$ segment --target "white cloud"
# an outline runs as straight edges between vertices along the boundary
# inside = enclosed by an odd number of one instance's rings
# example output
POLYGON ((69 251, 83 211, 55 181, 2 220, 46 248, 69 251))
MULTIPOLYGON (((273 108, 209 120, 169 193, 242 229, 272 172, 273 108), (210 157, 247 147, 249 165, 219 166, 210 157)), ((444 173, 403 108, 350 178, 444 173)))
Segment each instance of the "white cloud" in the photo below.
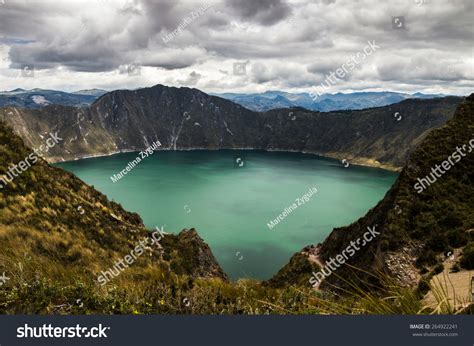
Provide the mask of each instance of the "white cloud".
POLYGON ((334 85, 330 91, 379 90, 437 92, 467 94, 473 92, 474 82, 472 0, 430 1, 422 4, 409 0, 383 2, 374 0, 354 1, 284 1, 270 0, 237 2, 233 0, 212 2, 213 6, 187 24, 171 42, 164 43, 161 37, 175 29, 190 13, 202 6, 204 2, 187 1, 103 0, 50 2, 40 0, 35 2, 7 1, 0 5, 0 67, 1 89, 28 88, 43 88, 71 90, 94 88, 134 88, 158 84, 194 86, 208 92, 250 92, 277 89, 292 91, 306 91, 323 80, 325 76, 363 48, 368 40, 374 40, 382 47, 355 69, 343 80, 334 85), (233 75, 232 64, 239 61, 248 61, 247 75, 233 75), (19 68, 26 65, 35 67, 35 78, 21 78, 19 68), (138 76, 119 72, 131 64, 140 64, 142 68, 138 76), (400 30, 392 29, 392 16, 404 16, 405 28, 400 30))

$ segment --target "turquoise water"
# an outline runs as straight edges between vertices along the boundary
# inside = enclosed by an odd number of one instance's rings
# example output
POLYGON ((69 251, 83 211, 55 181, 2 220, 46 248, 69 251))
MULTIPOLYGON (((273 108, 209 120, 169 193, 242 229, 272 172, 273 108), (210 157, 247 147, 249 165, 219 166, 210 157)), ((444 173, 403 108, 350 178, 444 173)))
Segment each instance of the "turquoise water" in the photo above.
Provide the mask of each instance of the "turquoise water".
POLYGON ((217 259, 228 275, 234 279, 248 277, 259 279, 268 279, 287 263, 291 255, 305 246, 323 241, 333 228, 349 224, 362 216, 379 201, 394 182, 398 174, 378 169, 354 166, 345 167, 340 161, 305 154, 249 151, 205 151, 157 152, 141 161, 136 167, 114 184, 109 177, 124 169, 128 162, 136 158, 139 153, 128 153, 56 164, 73 173, 130 211, 138 212, 149 229, 164 226, 165 231, 177 233, 184 228, 196 228, 201 237, 208 243, 217 259), (294 203, 297 207, 271 229, 266 225, 294 203), (298 205, 297 199, 310 192, 313 187, 317 188, 317 192, 298 205))

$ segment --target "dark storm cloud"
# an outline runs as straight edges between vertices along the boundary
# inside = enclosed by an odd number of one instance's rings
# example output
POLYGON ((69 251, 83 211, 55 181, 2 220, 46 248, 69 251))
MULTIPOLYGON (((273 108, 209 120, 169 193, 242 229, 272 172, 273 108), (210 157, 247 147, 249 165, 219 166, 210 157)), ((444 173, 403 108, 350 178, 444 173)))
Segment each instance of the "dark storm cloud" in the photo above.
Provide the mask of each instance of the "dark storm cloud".
POLYGON ((117 52, 112 48, 108 47, 96 42, 89 41, 86 45, 82 46, 82 49, 77 49, 77 45, 65 45, 58 49, 52 45, 45 46, 39 43, 34 43, 26 45, 16 45, 11 48, 10 53, 10 57, 12 61, 11 68, 19 68, 23 65, 33 66, 37 69, 49 69, 61 66, 67 66, 70 70, 75 71, 100 72, 114 70, 118 65, 119 57, 117 52))
POLYGON ((52 12, 51 3, 38 2, 34 19, 30 21, 31 11, 21 3, 8 4, 8 13, 0 12, 2 33, 32 39, 36 42, 30 44, 12 45, 9 54, 13 68, 26 64, 34 65, 36 69, 44 69, 65 66, 74 71, 102 72, 117 69, 120 65, 135 63, 140 59, 145 65, 170 69, 189 67, 196 62, 196 53, 189 55, 185 49, 176 48, 181 54, 170 53, 169 57, 161 55, 158 58, 156 52, 165 52, 166 48, 159 44, 159 34, 175 28, 189 9, 172 2, 134 1, 126 1, 123 6, 107 9, 99 3, 90 8, 86 8, 83 18, 77 18, 70 9, 63 5, 62 10, 56 7, 52 12), (102 20, 94 11, 95 10, 107 17, 102 20), (2 20, 5 16, 7 21, 2 20))
POLYGON ((163 68, 167 70, 182 69, 186 67, 191 66, 198 62, 199 58, 205 55, 205 51, 199 49, 195 47, 190 47, 185 49, 173 49, 161 48, 155 52, 138 54, 137 55, 141 57, 140 64, 144 66, 158 67, 163 68))
POLYGON ((255 22, 264 25, 273 25, 291 14, 291 7, 285 2, 278 0, 265 0, 251 1, 231 0, 227 0, 227 3, 236 15, 241 19, 255 22))

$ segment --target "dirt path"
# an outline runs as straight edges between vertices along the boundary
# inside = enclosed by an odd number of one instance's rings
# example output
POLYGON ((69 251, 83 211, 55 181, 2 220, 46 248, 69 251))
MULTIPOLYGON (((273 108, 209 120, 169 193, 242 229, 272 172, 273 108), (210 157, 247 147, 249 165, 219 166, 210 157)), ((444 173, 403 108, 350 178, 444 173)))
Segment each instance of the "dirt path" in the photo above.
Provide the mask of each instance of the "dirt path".
POLYGON ((444 268, 443 272, 433 277, 430 283, 435 288, 433 293, 433 291, 428 292, 424 299, 424 303, 434 309, 438 308, 439 302, 439 297, 436 300, 436 295, 441 296, 441 299, 447 296, 451 306, 453 306, 457 309, 464 307, 473 302, 472 295, 471 279, 474 275, 474 271, 470 270, 465 270, 455 273, 450 273, 451 268, 454 264, 459 255, 459 251, 455 251, 453 259, 448 258, 443 262, 444 268))
MULTIPOLYGON (((319 247, 315 245, 311 245, 307 247, 302 251, 302 254, 306 255, 309 261, 310 261, 317 264, 321 269, 324 268, 325 265, 321 260, 319 256, 320 247, 319 247)), ((319 282, 317 285, 313 286, 313 289, 318 290, 319 288, 319 282)))

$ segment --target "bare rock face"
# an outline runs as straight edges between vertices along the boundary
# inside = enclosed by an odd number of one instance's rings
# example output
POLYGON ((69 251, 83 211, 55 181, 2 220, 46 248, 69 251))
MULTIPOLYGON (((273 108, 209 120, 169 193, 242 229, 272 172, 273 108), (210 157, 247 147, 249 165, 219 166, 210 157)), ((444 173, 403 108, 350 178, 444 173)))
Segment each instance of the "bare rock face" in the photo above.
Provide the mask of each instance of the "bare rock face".
POLYGON ((390 274, 394 278, 399 286, 415 288, 421 278, 419 271, 416 265, 416 261, 420 252, 422 249, 422 244, 417 244, 417 242, 412 242, 414 243, 403 246, 397 251, 388 252, 384 257, 384 266, 390 274))
POLYGON ((444 125, 463 98, 451 97, 423 100, 408 100, 388 106, 355 111, 342 111, 323 113, 298 108, 273 110, 262 113, 252 111, 225 99, 208 95, 196 89, 157 86, 132 91, 120 90, 105 94, 89 107, 79 108, 52 105, 36 110, 13 108, 0 109, 0 114, 30 146, 35 148, 40 142, 40 134, 44 135, 51 131, 58 131, 65 140, 47 154, 46 158, 52 162, 96 155, 106 155, 117 152, 142 150, 158 140, 162 143, 161 150, 200 149, 250 149, 306 152, 347 160, 352 163, 396 169, 403 165, 414 146, 424 138, 428 130, 444 125))

